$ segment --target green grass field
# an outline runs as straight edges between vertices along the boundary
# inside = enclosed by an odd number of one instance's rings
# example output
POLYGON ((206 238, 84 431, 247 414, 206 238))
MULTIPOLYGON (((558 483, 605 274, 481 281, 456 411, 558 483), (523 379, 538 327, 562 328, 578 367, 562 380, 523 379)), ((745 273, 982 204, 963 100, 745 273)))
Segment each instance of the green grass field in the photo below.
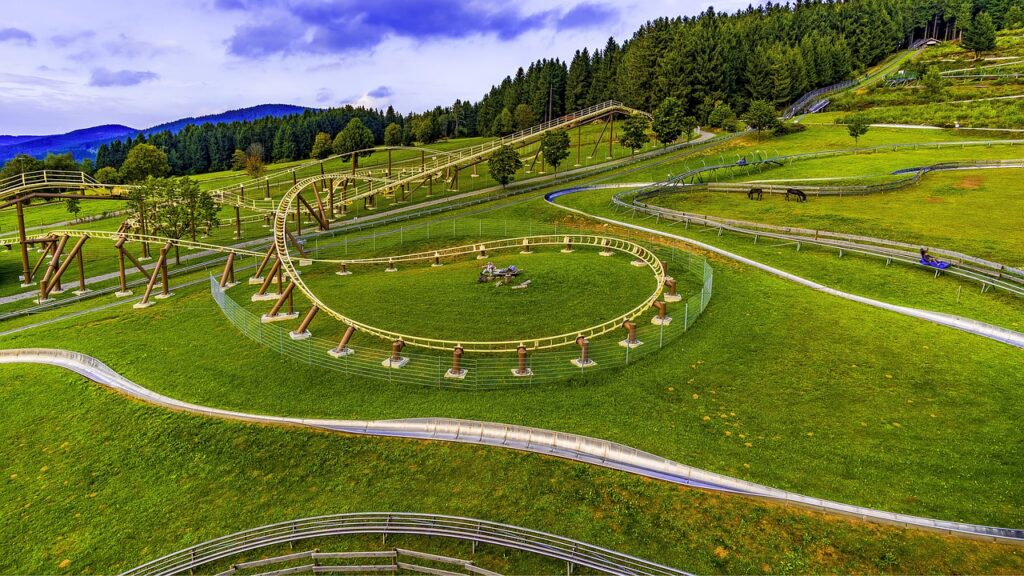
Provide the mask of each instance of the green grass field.
MULTIPOLYGON (((103 297, 0 323, 0 331, 31 327, 0 338, 0 348, 57 347, 89 353, 146 388, 189 402, 264 414, 361 419, 452 417, 527 425, 616 441, 694 466, 812 496, 922 516, 1010 527, 1022 527, 1024 453, 1017 449, 1024 356, 999 343, 820 293, 721 258, 711 257, 715 291, 706 311, 687 332, 627 366, 580 373, 563 380, 492 391, 437 389, 349 375, 287 357, 247 339, 221 312, 203 280, 221 265, 171 281, 176 296, 141 312, 103 297)), ((0 506, 3 573, 110 573, 221 534, 291 518, 350 511, 397 510, 463 515, 552 531, 701 573, 1019 573, 1024 569, 1022 549, 855 521, 780 505, 678 487, 596 467, 510 451, 444 443, 356 437, 219 421, 140 405, 55 368, 5 365, 0 369, 0 506)), ((431 269, 428 263, 400 264, 398 273, 365 266, 342 278, 326 263, 301 268, 305 280, 326 303, 357 320, 400 332, 440 338, 502 339, 572 331, 620 315, 644 300, 656 287, 650 269, 630 267, 623 253, 604 259, 588 248, 564 255, 554 246, 527 256, 494 252, 491 261, 520 266, 532 286, 520 292, 475 282, 481 262, 468 257, 431 269)), ((774 197, 758 203, 733 194, 676 194, 658 198, 665 206, 713 215, 858 233, 945 247, 1014 264, 1024 252, 1024 211, 1013 169, 930 174, 914 187, 878 196, 815 198, 800 206, 774 197)), ((839 289, 899 304, 962 315, 1023 331, 1021 299, 908 267, 811 248, 794 248, 630 215, 609 203, 614 190, 595 190, 559 199, 568 206, 697 239, 839 289)), ((305 247, 331 258, 383 256, 522 234, 572 232, 620 235, 646 244, 651 238, 551 208, 539 196, 557 186, 513 198, 360 231, 309 237, 305 247)), ((884 150, 793 162, 771 170, 728 174, 730 180, 887 179, 893 170, 943 161, 1024 157, 1024 148, 1010 144, 935 149, 927 144, 980 139, 960 131, 872 129, 858 144, 884 150)), ((845 127, 828 124, 784 137, 745 136, 697 153, 675 152, 566 184, 655 181, 697 166, 750 157, 851 149, 845 127)), ((509 573, 546 573, 565 569, 528 556, 490 551, 480 565, 509 573)), ((117 270, 114 250, 92 239, 85 263, 90 276, 117 270)), ((0 252, 0 295, 17 294, 18 252, 0 252)), ((228 294, 251 312, 266 313, 270 302, 250 302, 249 270, 228 294)), ((337 340, 344 326, 322 313, 309 328, 316 337, 337 340)), ((494 186, 484 169, 460 174, 460 192, 494 186)), ((227 224, 201 240, 221 245, 238 242, 227 224)), ((415 547, 464 555, 457 544, 418 540, 415 547)), ((32 217, 57 223, 63 205, 39 206, 32 217)), ((672 268, 685 295, 700 289, 692 275, 672 268)), ((256 221, 245 226, 242 241, 268 237, 268 230, 256 221)), ((208 188, 244 178, 229 173, 201 177, 208 188)), ((111 231, 118 218, 74 226, 111 231)), ((348 217, 359 223, 371 214, 357 201, 348 217)), ((361 333, 353 342, 385 349, 385 342, 361 333)), ((585 143, 596 138, 600 125, 582 130, 585 143)), ((401 206, 381 198, 376 214, 401 206)), ((310 304, 296 293, 295 308, 305 312, 310 304)), ((661 249, 687 250, 682 243, 661 243, 661 249)), ((446 149, 477 142, 460 141, 434 145, 446 149)), ((355 540, 340 547, 364 547, 371 539, 355 540)), ((26 307, 25 301, 0 307, 3 312, 26 307)), ((428 201, 421 188, 409 204, 428 201)), ((415 160, 416 152, 395 153, 395 158, 415 160)), ((591 162, 604 162, 604 145, 591 162)))
POLYGON ((334 274, 335 269, 303 272, 307 284, 320 299, 336 310, 360 322, 399 333, 440 339, 473 341, 494 340, 527 340, 543 336, 554 336, 598 325, 631 311, 653 293, 657 286, 652 270, 630 266, 628 256, 602 258, 595 250, 580 248, 572 254, 561 254, 556 246, 524 256, 513 250, 494 253, 488 260, 500 268, 515 264, 524 272, 513 283, 530 281, 529 288, 521 289, 476 281, 482 263, 475 260, 459 260, 434 269, 424 262, 400 265, 396 273, 383 272, 383 266, 350 268, 356 273, 349 277, 340 278, 334 274))
MULTIPOLYGON (((3 466, 0 533, 6 542, 0 570, 12 573, 115 573, 180 548, 238 530, 290 518, 331 513, 393 509, 481 517, 570 536, 700 572, 795 573, 810 571, 872 572, 977 571, 1008 574, 1021 571, 1024 561, 1019 549, 859 523, 775 505, 675 487, 585 465, 514 452, 450 444, 362 438, 221 422, 141 406, 54 368, 6 366, 0 396, 4 425, 0 431, 3 466), (59 413, 61 426, 50 424, 59 413)), ((522 574, 565 569, 527 556, 493 552, 481 565, 522 574)), ((437 539, 416 541, 416 549, 454 553, 453 547, 437 539)))
MULTIPOLYGON (((1024 230, 1021 216, 1024 212, 1024 197, 1015 187, 1023 173, 1020 169, 963 171, 927 174, 919 185, 878 195, 836 197, 832 196, 813 197, 806 203, 785 202, 782 197, 769 195, 762 202, 750 202, 744 194, 713 192, 677 193, 660 196, 658 205, 679 210, 764 223, 866 235, 951 249, 1014 266, 1024 265, 1024 230)), ((758 178, 779 178, 798 172, 795 164, 786 168, 762 173, 758 178)), ((849 165, 867 165, 861 158, 849 158, 842 163, 834 162, 836 172, 855 171, 849 165)), ((826 162, 817 161, 808 173, 824 173, 826 162)))

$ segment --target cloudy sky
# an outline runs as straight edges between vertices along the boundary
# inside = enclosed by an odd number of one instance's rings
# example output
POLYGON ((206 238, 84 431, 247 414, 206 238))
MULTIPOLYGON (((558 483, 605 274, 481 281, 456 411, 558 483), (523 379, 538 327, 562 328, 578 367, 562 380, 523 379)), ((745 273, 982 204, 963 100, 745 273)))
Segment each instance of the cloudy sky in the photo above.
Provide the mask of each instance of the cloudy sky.
MULTIPOLYGON (((602 46, 610 35, 625 40, 644 22, 655 17, 699 13, 712 3, 702 0, 401 0, 108 0, 87 5, 62 0, 8 2, 0 28, 0 134, 48 134, 112 122, 142 129, 166 121, 266 103, 281 103, 325 107, 350 103, 415 111, 453 102, 457 98, 475 100, 506 75, 540 57, 571 58, 576 48, 602 46)), ((749 0, 724 0, 713 3, 717 9, 731 11, 748 4, 749 0)))

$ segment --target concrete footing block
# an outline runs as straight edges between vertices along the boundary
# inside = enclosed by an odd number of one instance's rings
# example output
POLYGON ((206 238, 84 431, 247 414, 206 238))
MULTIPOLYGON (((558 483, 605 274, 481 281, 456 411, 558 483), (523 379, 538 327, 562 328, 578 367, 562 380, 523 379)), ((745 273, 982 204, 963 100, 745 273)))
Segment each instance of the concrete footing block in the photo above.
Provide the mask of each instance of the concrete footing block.
POLYGON ((76 296, 81 296, 90 292, 92 291, 89 289, 83 289, 81 290, 75 290, 71 293, 76 296))
POLYGON ((396 272, 398 271, 397 267, 392 267, 394 268, 387 268, 386 267, 385 272, 391 273, 392 272, 396 272))
POLYGON ((294 320, 298 318, 298 312, 293 312, 291 313, 280 313, 272 316, 268 314, 263 314, 260 319, 261 323, 268 323, 279 322, 283 321, 294 320))
POLYGON ((632 349, 638 348, 639 346, 643 345, 643 342, 638 340, 631 342, 628 339, 618 342, 619 346, 632 349))
POLYGON ((304 267, 312 265, 312 260, 310 259, 299 259, 298 265, 301 267, 304 267))
POLYGON ((600 252, 599 251, 599 255, 605 257, 609 257, 614 255, 614 252, 609 250, 604 250, 600 252))
POLYGON ((341 276, 345 276, 352 275, 352 272, 350 271, 339 271, 335 272, 335 275, 341 276))
POLYGON ((62 294, 66 291, 62 288, 55 288, 49 292, 49 294, 53 295, 57 295, 62 294))
POLYGON ((270 301, 277 300, 281 295, 277 293, 266 293, 261 295, 257 293, 251 296, 251 302, 270 301))
POLYGON ((448 369, 445 374, 443 378, 450 379, 464 380, 468 372, 468 369, 461 369, 457 371, 451 370, 453 369, 448 369))
POLYGON ((32 302, 38 305, 38 304, 42 304, 47 302, 51 300, 49 298, 43 299, 37 298, 32 300, 32 302))
POLYGON ((533 254, 533 251, 529 250, 523 250, 519 252, 522 255, 529 255, 533 254))
POLYGON ((171 297, 174 296, 174 292, 170 292, 165 294, 162 293, 154 295, 154 298, 159 299, 166 299, 171 297))
POLYGON ((22 282, 21 284, 20 282, 20 287, 24 288, 35 287, 37 286, 33 283, 26 283, 22 282))
POLYGON ((265 278, 256 276, 252 276, 254 277, 250 277, 247 281, 249 285, 260 285, 264 282, 265 278))
POLYGON ((340 350, 336 349, 327 350, 329 355, 335 358, 340 358, 352 355, 356 352, 350 348, 346 347, 340 350))
POLYGON ((574 251, 573 249, 569 249, 568 248, 560 250, 561 253, 570 254, 568 253, 573 253, 574 251))
POLYGON ((409 363, 409 358, 405 357, 400 357, 396 360, 393 360, 390 356, 381 363, 383 367, 398 369, 403 367, 409 363))
POLYGON ((154 305, 154 302, 150 301, 151 302, 140 302, 133 304, 133 308, 136 309, 144 309, 150 307, 154 305))
POLYGON ((588 358, 585 363, 581 358, 577 358, 570 361, 573 365, 579 368, 586 368, 595 366, 598 364, 593 360, 588 358))
POLYGON ((674 294, 663 294, 663 298, 665 302, 678 302, 682 300, 682 296, 678 294, 672 295, 674 294))
POLYGON ((666 326, 671 324, 672 318, 668 316, 661 318, 657 316, 654 316, 651 321, 652 324, 662 326, 666 326))
POLYGON ((224 285, 222 289, 226 290, 235 286, 239 285, 239 282, 229 282, 224 285))
POLYGON ((647 265, 647 263, 643 260, 639 259, 635 259, 630 262, 631 265, 637 267, 643 267, 647 265))
POLYGON ((133 293, 130 289, 126 291, 118 291, 113 294, 117 298, 121 298, 128 297, 133 295, 133 293))
POLYGON ((311 331, 307 330, 301 333, 294 331, 290 331, 289 336, 292 340, 297 341, 306 340, 312 336, 311 331))
POLYGON ((529 377, 533 376, 533 372, 531 368, 527 368, 527 369, 521 372, 517 369, 512 369, 511 372, 513 376, 518 377, 529 377))
POLYGON ((442 263, 435 263, 431 265, 431 267, 436 268, 444 266, 444 264, 442 263))

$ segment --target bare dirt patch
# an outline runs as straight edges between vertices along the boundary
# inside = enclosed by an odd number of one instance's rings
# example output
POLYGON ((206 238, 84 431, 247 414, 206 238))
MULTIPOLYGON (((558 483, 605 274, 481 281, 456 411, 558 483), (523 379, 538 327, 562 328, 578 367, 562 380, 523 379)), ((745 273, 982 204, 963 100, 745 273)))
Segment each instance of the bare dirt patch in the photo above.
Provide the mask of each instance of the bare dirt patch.
POLYGON ((982 186, 983 182, 980 177, 969 177, 963 179, 955 185, 955 188, 963 190, 974 190, 978 189, 982 186))

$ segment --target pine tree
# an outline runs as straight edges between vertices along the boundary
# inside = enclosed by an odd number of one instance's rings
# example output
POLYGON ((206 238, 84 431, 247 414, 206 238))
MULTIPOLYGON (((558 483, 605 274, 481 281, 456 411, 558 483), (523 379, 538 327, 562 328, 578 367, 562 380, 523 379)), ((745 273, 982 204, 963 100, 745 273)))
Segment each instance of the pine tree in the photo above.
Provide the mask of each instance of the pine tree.
POLYGON ((975 52, 976 59, 979 59, 982 52, 990 51, 996 48, 996 28, 991 17, 986 12, 982 12, 977 15, 966 29, 963 38, 963 43, 964 47, 975 52))

